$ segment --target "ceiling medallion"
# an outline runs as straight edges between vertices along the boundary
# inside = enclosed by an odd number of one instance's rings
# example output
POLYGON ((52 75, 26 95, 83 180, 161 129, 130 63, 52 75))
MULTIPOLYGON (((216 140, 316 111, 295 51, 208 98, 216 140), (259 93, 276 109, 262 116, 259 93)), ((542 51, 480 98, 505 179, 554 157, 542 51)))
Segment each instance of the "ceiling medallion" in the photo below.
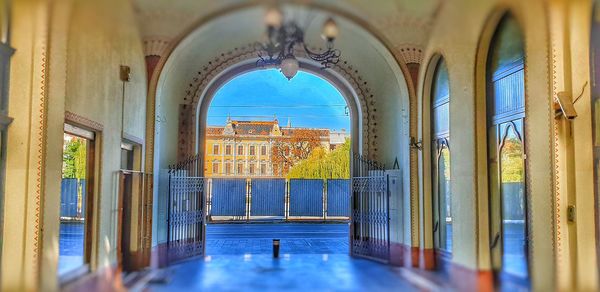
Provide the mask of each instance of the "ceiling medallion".
POLYGON ((314 52, 309 49, 304 40, 305 31, 294 21, 284 22, 284 18, 283 14, 279 8, 273 7, 266 12, 264 21, 267 29, 267 41, 263 43, 257 43, 256 47, 259 59, 256 63, 258 67, 273 67, 278 68, 289 81, 296 75, 300 67, 299 62, 294 55, 294 51, 296 47, 302 48, 308 57, 321 64, 323 69, 331 68, 339 62, 341 51, 334 48, 334 42, 339 34, 339 29, 335 21, 331 17, 324 22, 322 30, 322 37, 326 42, 327 51, 321 52, 314 52))

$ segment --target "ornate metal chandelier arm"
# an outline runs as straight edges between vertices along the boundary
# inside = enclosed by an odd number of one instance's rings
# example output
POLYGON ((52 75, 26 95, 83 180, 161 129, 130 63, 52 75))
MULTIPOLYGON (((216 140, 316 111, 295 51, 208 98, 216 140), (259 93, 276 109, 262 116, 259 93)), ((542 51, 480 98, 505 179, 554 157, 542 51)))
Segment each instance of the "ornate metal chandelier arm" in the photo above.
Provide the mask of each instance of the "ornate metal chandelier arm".
POLYGON ((341 55, 341 51, 337 49, 333 49, 333 45, 332 42, 328 42, 328 47, 327 51, 320 53, 311 51, 305 43, 303 43, 303 47, 308 56, 315 61, 319 62, 324 68, 330 68, 338 63, 341 55))

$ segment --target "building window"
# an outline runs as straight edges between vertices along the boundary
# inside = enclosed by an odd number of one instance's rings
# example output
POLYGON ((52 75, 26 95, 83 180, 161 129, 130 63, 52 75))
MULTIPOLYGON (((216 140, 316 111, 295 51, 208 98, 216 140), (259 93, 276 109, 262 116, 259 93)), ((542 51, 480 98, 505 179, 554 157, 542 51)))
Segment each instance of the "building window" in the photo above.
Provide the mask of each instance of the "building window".
POLYGON ((225 154, 228 155, 232 155, 232 146, 230 145, 226 145, 225 148, 225 154))
POLYGON ((256 155, 255 151, 255 147, 256 146, 253 145, 249 146, 249 155, 253 156, 256 155))
POLYGON ((216 144, 214 145, 213 146, 213 154, 218 155, 219 153, 219 146, 220 145, 216 144))
POLYGON ((267 167, 266 163, 261 163, 260 168, 260 174, 262 175, 266 175, 267 173, 267 167))
POLYGON ((237 165, 237 174, 240 175, 244 174, 244 166, 243 162, 238 162, 237 165))
POLYGON ((486 101, 487 111, 488 164, 490 211, 490 225, 492 264, 497 274, 518 278, 528 281, 529 277, 528 269, 527 238, 528 228, 527 221, 527 201, 525 157, 525 144, 526 138, 524 130, 526 122, 525 99, 525 53, 524 38, 517 21, 507 14, 500 22, 492 40, 488 57, 486 77, 487 87, 486 101))
POLYGON ((217 162, 213 162, 212 169, 213 174, 218 174, 219 172, 219 163, 217 162))
POLYGON ((450 178, 450 152, 449 113, 449 107, 450 97, 448 71, 444 60, 440 60, 435 69, 432 87, 432 96, 431 100, 432 108, 431 113, 432 135, 432 181, 434 217, 434 245, 436 249, 451 253, 452 251, 452 218, 450 178))
POLYGON ((261 154, 262 156, 266 156, 267 154, 267 147, 266 145, 262 145, 261 148, 261 154))
POLYGON ((225 165, 225 174, 230 175, 232 171, 232 166, 230 162, 226 162, 225 165))
POLYGON ((237 155, 244 155, 244 146, 242 145, 238 145, 237 150, 237 155))
POLYGON ((254 163, 250 163, 249 166, 249 173, 250 175, 254 175, 255 173, 255 165, 254 163))

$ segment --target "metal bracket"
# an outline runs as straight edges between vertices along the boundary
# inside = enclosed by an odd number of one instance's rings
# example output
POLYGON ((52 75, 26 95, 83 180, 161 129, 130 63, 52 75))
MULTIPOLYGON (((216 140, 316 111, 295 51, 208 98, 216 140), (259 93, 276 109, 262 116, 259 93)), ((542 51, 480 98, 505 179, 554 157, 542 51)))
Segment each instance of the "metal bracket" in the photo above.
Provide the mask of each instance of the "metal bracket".
POLYGON ((420 151, 422 150, 422 140, 417 140, 416 138, 412 137, 411 136, 410 146, 412 149, 416 149, 420 151))
POLYGON ((576 209, 574 205, 569 205, 567 208, 567 216, 568 222, 573 223, 575 222, 576 218, 576 209))

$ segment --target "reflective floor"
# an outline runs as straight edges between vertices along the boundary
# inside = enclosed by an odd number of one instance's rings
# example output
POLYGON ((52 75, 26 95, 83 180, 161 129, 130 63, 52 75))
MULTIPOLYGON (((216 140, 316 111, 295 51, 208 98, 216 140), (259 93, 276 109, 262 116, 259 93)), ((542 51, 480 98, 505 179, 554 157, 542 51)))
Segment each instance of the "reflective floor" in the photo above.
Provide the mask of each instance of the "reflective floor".
POLYGON ((272 253, 272 239, 281 239, 281 253, 298 254, 349 254, 349 227, 348 223, 335 224, 301 223, 276 223, 274 224, 211 224, 207 225, 206 244, 206 255, 267 254, 272 253))
POLYGON ((212 224, 207 227, 207 257, 175 265, 165 271, 166 284, 152 284, 147 288, 151 291, 411 291, 416 290, 399 276, 398 270, 392 267, 367 260, 353 258, 349 256, 348 236, 349 224, 315 224, 287 223, 283 224, 212 224), (281 253, 279 259, 272 259, 272 238, 281 239, 281 253))
POLYGON ((366 260, 353 258, 343 254, 283 254, 281 258, 275 260, 269 255, 218 255, 208 256, 204 259, 190 261, 171 267, 167 272, 167 284, 152 284, 148 287, 148 291, 417 291, 400 277, 397 270, 389 266, 366 260))

